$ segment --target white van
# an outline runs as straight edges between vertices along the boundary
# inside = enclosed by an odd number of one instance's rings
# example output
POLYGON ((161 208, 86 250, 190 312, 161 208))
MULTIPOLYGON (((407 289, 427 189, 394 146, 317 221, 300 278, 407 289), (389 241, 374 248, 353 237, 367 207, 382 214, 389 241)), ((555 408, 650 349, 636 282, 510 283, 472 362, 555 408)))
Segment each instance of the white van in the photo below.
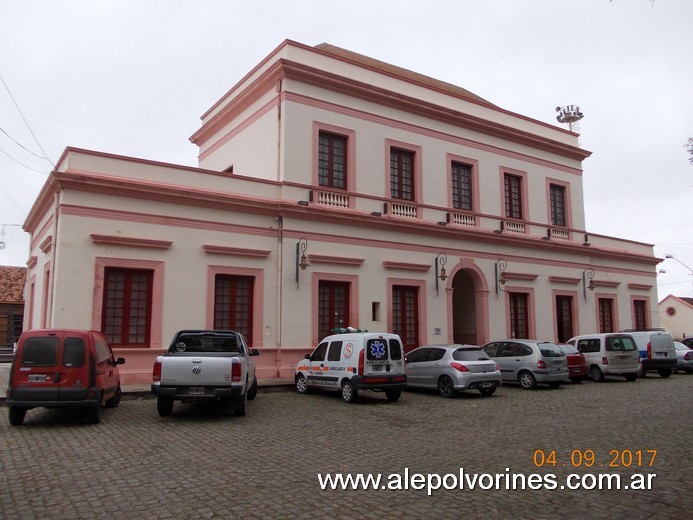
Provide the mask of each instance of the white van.
POLYGON ((406 386, 406 380, 402 342, 398 335, 385 333, 369 333, 364 330, 348 328, 349 329, 335 329, 336 334, 327 337, 304 359, 298 362, 295 373, 295 382, 297 391, 302 394, 308 393, 312 388, 341 391, 343 400, 349 404, 357 399, 359 390, 384 391, 389 401, 395 401, 399 399, 401 392, 406 386))
POLYGON ((670 333, 663 329, 636 330, 628 329, 621 332, 626 333, 633 337, 637 344, 641 360, 641 368, 640 377, 645 377, 648 371, 657 371, 662 378, 668 378, 676 367, 677 361, 676 351, 673 339, 670 333))
POLYGON ((598 334, 581 335, 571 338, 567 343, 576 347, 585 357, 590 376, 594 382, 602 382, 606 375, 615 375, 624 376, 627 381, 636 381, 640 368, 640 357, 635 339, 628 334, 618 333, 602 333, 598 334))

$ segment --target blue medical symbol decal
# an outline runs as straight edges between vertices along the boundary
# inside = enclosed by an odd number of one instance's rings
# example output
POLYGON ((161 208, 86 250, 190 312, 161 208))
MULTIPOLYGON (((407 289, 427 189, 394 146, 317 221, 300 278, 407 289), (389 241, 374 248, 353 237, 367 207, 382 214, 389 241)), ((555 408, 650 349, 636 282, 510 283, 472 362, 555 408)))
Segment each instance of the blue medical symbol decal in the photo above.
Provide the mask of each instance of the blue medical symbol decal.
POLYGON ((378 359, 382 358, 385 354, 385 345, 382 343, 378 341, 372 343, 371 348, 371 354, 374 358, 378 359))

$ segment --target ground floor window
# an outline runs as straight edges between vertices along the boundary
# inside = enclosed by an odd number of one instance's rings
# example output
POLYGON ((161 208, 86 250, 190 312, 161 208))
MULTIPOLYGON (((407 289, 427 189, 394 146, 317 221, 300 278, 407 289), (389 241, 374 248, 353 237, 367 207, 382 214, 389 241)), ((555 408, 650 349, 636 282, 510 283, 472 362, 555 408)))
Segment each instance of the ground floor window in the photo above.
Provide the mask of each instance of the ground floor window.
POLYGON ((392 305, 393 333, 398 334, 402 340, 406 352, 418 346, 419 338, 419 318, 418 314, 419 302, 418 300, 419 296, 418 287, 402 286, 395 285, 392 289, 392 305))
POLYGON ((572 316, 573 300, 571 296, 560 296, 556 296, 556 302, 557 338, 559 343, 564 343, 573 337, 573 321, 572 316))
POLYGON ((152 286, 153 270, 117 268, 105 267, 104 274, 103 309, 101 329, 113 346, 140 346, 149 345, 151 322, 152 286))
POLYGON ((613 300, 609 298, 599 298, 598 302, 599 316, 599 333, 609 333, 614 331, 613 312, 613 300))
POLYGON ((512 338, 529 338, 528 299, 528 295, 525 293, 510 293, 509 296, 510 333, 512 338))
POLYGON ((249 276, 242 276, 217 274, 215 278, 214 309, 214 329, 221 330, 234 330, 242 334, 249 345, 253 345, 252 330, 253 286, 254 278, 249 276))
POLYGON ((346 282, 320 281, 318 291, 318 334, 320 340, 333 333, 333 328, 340 328, 350 326, 348 322, 350 284, 346 282))

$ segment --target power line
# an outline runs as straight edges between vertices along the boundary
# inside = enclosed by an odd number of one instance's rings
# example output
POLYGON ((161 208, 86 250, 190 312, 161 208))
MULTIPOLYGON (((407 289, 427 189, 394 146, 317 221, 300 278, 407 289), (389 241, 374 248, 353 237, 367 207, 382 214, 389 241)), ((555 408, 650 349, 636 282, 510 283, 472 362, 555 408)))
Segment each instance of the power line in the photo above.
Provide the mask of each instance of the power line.
POLYGON ((48 172, 42 171, 28 166, 16 159, 6 152, 1 148, 0 147, 0 152, 2 153, 15 162, 20 165, 30 170, 47 175, 48 175, 48 172))
POLYGON ((50 159, 48 159, 47 155, 31 128, 18 105, 11 93, 7 85, 0 74, 0 79, 5 87, 8 93, 19 113, 28 129, 44 156, 55 169, 55 166, 50 159))
POLYGON ((3 133, 11 140, 20 147, 26 151, 39 158, 42 159, 48 160, 48 158, 44 156, 39 155, 25 147, 20 143, 10 136, 4 129, 0 128, 0 131, 3 133))

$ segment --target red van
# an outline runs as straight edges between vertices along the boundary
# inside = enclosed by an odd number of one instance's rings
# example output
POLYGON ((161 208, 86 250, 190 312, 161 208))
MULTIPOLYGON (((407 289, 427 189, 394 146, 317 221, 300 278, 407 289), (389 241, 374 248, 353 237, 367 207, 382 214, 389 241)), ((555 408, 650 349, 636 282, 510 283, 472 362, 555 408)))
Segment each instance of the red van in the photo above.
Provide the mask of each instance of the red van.
POLYGON ((86 408, 88 421, 95 424, 100 422, 101 406, 117 407, 121 398, 120 378, 117 366, 125 362, 124 358, 115 359, 111 348, 103 334, 97 331, 45 329, 25 331, 20 337, 10 372, 6 401, 9 411, 10 425, 21 425, 28 410, 36 407, 59 408, 86 408))

